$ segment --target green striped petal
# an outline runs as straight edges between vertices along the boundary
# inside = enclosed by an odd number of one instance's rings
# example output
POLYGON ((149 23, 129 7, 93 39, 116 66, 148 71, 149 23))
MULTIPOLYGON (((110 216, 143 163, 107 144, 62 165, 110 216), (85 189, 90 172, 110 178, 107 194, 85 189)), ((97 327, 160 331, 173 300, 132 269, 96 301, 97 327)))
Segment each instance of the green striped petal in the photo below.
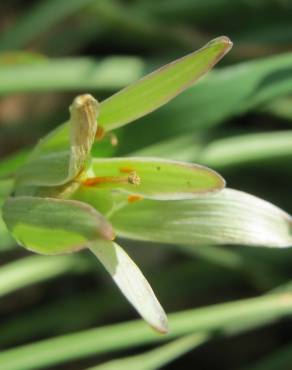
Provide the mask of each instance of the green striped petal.
POLYGON ((17 242, 28 249, 38 253, 52 255, 76 251, 87 246, 89 242, 101 239, 113 239, 114 235, 111 225, 93 208, 83 203, 73 200, 64 200, 49 198, 43 198, 24 196, 7 199, 3 206, 3 218, 10 232, 17 242))
POLYGON ((153 158, 131 158, 93 159, 89 173, 89 177, 85 184, 101 189, 117 188, 130 194, 139 195, 146 198, 163 200, 174 199, 188 199, 198 195, 198 194, 221 190, 225 186, 225 182, 219 174, 205 167, 194 164, 176 161, 153 158))

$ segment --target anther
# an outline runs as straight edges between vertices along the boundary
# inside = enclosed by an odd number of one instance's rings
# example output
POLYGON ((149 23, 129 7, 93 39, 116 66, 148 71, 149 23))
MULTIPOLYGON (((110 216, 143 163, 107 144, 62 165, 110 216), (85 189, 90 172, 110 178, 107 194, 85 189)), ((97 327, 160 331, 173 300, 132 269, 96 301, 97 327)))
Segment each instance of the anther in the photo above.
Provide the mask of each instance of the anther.
POLYGON ((134 171, 130 173, 128 177, 128 181, 129 183, 134 185, 136 186, 140 185, 141 181, 141 179, 135 171, 134 171))
POLYGON ((128 197, 128 201, 129 203, 133 203, 139 201, 143 199, 143 196, 136 194, 130 194, 128 197))
POLYGON ((136 172, 132 172, 127 176, 101 176, 88 178, 83 181, 82 182, 84 186, 88 186, 88 187, 92 186, 96 186, 104 184, 129 184, 134 185, 136 186, 140 184, 141 180, 139 176, 138 176, 136 172))

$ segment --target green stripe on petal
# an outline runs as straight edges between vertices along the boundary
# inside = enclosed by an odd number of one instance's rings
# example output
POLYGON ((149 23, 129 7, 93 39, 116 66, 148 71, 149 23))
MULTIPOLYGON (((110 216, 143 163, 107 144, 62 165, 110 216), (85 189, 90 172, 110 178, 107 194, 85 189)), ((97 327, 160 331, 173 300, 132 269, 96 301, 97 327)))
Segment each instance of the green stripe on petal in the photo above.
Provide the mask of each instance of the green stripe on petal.
POLYGON ((198 194, 221 190, 225 186, 225 182, 219 174, 203 166, 183 162, 153 158, 133 158, 93 159, 90 171, 91 180, 87 180, 89 185, 99 188, 116 188, 124 191, 130 194, 137 194, 146 198, 163 200, 174 199, 188 199, 198 195, 198 194), (93 180, 96 176, 96 182, 93 180))

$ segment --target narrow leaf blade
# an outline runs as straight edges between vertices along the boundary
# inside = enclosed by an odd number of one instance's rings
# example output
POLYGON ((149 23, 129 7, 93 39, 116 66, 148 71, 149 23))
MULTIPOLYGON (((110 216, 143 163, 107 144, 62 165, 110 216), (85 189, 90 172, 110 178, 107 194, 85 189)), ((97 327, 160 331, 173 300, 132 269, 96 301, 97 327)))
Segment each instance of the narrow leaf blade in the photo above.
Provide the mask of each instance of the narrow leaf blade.
POLYGON ((124 125, 155 110, 166 103, 186 89, 191 86, 201 77, 206 73, 231 49, 232 45, 231 41, 226 37, 220 37, 213 40, 197 51, 173 62, 148 75, 137 82, 124 89, 101 103, 101 112, 98 121, 101 126, 107 131, 124 125))
POLYGON ((186 353, 197 347, 198 347, 208 339, 208 335, 203 333, 201 334, 197 334, 185 336, 176 340, 147 352, 133 356, 125 357, 118 359, 110 361, 87 370, 137 370, 135 369, 144 370, 155 370, 167 364, 186 353))
POLYGON ((105 242, 98 241, 89 246, 90 250, 94 253, 104 266, 111 276, 121 291, 138 312, 153 328, 162 333, 168 332, 167 319, 164 311, 157 299, 151 287, 138 267, 120 246, 114 242, 104 241, 105 242))
POLYGON ((5 350, 0 353, 0 365, 3 370, 30 370, 34 367, 48 367, 81 358, 85 358, 90 355, 100 355, 111 351, 126 350, 151 343, 154 343, 187 334, 207 332, 217 333, 219 331, 226 334, 233 326, 237 327, 239 322, 247 325, 246 331, 251 328, 250 323, 252 319, 255 324, 259 319, 262 325, 270 323, 285 316, 292 314, 292 296, 290 292, 280 294, 268 294, 260 297, 245 299, 188 310, 173 313, 169 315, 172 329, 168 336, 161 337, 149 330, 140 320, 109 325, 51 338, 5 350), (37 352, 38 356, 33 355, 37 352))
POLYGON ((0 271, 0 297, 18 290, 59 276, 63 274, 78 270, 79 264, 82 265, 78 255, 74 254, 63 256, 42 256, 34 254, 17 260, 1 266, 0 271))

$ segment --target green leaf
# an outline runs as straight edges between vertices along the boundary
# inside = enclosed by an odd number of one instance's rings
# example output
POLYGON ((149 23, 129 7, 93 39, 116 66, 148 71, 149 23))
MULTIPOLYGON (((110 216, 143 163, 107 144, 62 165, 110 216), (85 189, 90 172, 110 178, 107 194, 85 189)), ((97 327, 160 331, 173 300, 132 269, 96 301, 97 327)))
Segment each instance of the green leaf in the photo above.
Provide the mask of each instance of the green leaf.
POLYGON ((215 141, 206 146, 198 156, 201 163, 219 168, 228 166, 251 165, 256 163, 262 165, 266 162, 269 166, 277 161, 291 160, 292 154, 292 131, 288 131, 268 132, 233 136, 228 138, 215 140, 215 141))
MULTIPOLYGON (((290 163, 292 155, 292 130, 280 131, 254 133, 235 135, 224 138, 214 139, 211 141, 199 135, 182 135, 148 146, 129 155, 138 156, 154 156, 166 158, 174 158, 189 161, 197 161, 205 165, 219 169, 231 166, 245 165, 250 166, 254 164, 259 164, 259 165, 275 163, 290 163)), ((224 137, 224 130, 222 135, 224 137)))
POLYGON ((53 58, 29 64, 3 65, 0 69, 0 78, 1 82, 0 89, 0 95, 13 94, 17 93, 58 91, 95 90, 110 90, 114 91, 134 82, 143 75, 144 64, 142 60, 135 57, 122 56, 118 57, 109 57, 99 60, 84 57, 64 58, 53 58))
POLYGON ((137 266, 121 247, 116 243, 105 241, 104 242, 98 241, 89 245, 90 250, 94 253, 104 266, 111 276, 123 294, 145 320, 151 326, 160 333, 165 333, 168 331, 167 320, 165 313, 158 301, 152 289, 140 270, 137 266))
POLYGON ((8 263, 0 268, 0 295, 1 297, 22 288, 51 279, 58 277, 63 274, 67 273, 71 273, 82 269, 82 261, 76 253, 66 256, 44 256, 34 255, 19 259, 15 261, 8 263))
POLYGON ((17 172, 17 184, 20 186, 28 186, 32 185, 39 186, 48 186, 61 185, 73 179, 78 175, 85 165, 86 160, 89 154, 94 141, 97 127, 96 122, 98 114, 98 103, 90 94, 76 96, 70 108, 70 119, 69 124, 61 126, 50 134, 43 140, 39 144, 34 150, 26 164, 17 172))
POLYGON ((147 157, 152 156, 156 157, 186 161, 191 161, 195 158, 199 158, 201 152, 205 143, 200 134, 193 135, 189 134, 181 134, 158 142, 138 149, 133 152, 126 154, 130 156, 147 157))
MULTIPOLYGON (((166 336, 160 336, 152 331, 141 321, 133 321, 95 328, 40 341, 36 343, 28 344, 11 349, 5 350, 0 353, 0 368, 7 370, 29 370, 43 368, 66 362, 71 360, 114 351, 136 347, 151 343, 155 343, 188 334, 196 333, 209 332, 217 334, 219 332, 228 334, 233 326, 237 327, 239 322, 243 325, 247 323, 247 331, 251 328, 251 320, 256 328, 258 319, 262 325, 273 322, 283 316, 292 314, 292 294, 284 294, 272 294, 250 299, 244 299, 227 303, 208 306, 174 313, 169 315, 171 332, 166 336)), ((244 330, 242 326, 240 331, 244 330)))
POLYGON ((173 62, 166 65, 135 83, 129 86, 101 103, 101 111, 98 122, 106 131, 122 126, 139 118, 155 110, 169 101, 186 89, 191 86, 201 77, 205 74, 231 49, 232 45, 231 41, 226 37, 220 37, 213 40, 197 51, 173 62))
POLYGON ((192 198, 198 194, 221 190, 226 185, 221 176, 208 168, 193 164, 156 158, 137 158, 133 157, 131 158, 93 159, 89 173, 95 176, 92 178, 88 178, 87 183, 98 188, 117 188, 131 194, 137 194, 147 198, 164 200, 169 199, 185 199, 192 198))
POLYGON ((186 336, 159 347, 153 350, 140 354, 132 356, 125 357, 107 362, 86 370, 138 370, 154 370, 158 369, 174 360, 180 356, 204 343, 209 337, 205 334, 197 334, 195 335, 186 336))
POLYGON ((70 200, 61 200, 49 198, 41 198, 24 196, 22 197, 8 198, 4 204, 3 209, 3 218, 9 230, 18 243, 28 249, 38 253, 52 255, 75 251, 87 246, 89 242, 101 239, 113 239, 113 231, 111 225, 95 210, 91 207, 78 201, 70 200))
POLYGON ((216 194, 210 195, 187 201, 164 201, 164 202, 145 200, 128 205, 113 214, 111 219, 118 236, 138 240, 146 240, 172 244, 182 243, 191 245, 200 243, 233 244, 274 247, 287 247, 292 245, 292 221, 291 216, 270 203, 248 194, 230 189, 226 189, 216 194))

